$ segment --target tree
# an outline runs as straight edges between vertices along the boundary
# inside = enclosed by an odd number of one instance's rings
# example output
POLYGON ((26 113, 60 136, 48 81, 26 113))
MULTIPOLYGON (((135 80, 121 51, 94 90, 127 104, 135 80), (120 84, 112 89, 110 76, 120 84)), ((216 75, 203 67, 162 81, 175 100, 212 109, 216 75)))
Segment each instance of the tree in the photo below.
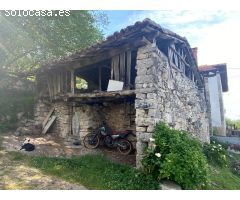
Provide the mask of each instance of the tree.
POLYGON ((92 44, 103 39, 103 35, 102 32, 108 22, 106 15, 102 12, 86 11, 63 11, 68 13, 64 16, 59 16, 59 11, 35 11, 35 15, 36 16, 24 16, 19 10, 16 16, 6 16, 8 11, 1 11, 0 16, 0 70, 5 69, 10 72, 27 71, 37 68, 43 63, 51 59, 65 55, 67 53, 72 52, 87 47, 92 44), (36 15, 37 12, 45 12, 46 16, 40 16, 36 15))
POLYGON ((234 126, 235 125, 237 129, 240 129, 240 119, 236 119, 234 120, 227 118, 226 120, 226 124, 229 126, 234 126))

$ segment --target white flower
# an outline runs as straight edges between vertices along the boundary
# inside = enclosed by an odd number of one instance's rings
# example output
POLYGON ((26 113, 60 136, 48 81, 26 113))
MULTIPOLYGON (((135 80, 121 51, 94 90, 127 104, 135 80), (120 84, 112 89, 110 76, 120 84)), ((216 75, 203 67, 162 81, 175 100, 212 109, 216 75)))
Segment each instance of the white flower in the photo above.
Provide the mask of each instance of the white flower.
POLYGON ((155 153, 156 156, 160 158, 161 156, 161 154, 159 153, 155 153))
POLYGON ((151 141, 149 142, 154 142, 156 140, 153 138, 148 139, 151 141))

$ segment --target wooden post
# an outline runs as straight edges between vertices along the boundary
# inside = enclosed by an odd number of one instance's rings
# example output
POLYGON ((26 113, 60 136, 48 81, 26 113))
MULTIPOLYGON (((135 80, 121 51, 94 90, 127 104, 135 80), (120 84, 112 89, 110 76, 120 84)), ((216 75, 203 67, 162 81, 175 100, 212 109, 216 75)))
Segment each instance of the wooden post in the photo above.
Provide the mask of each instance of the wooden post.
POLYGON ((115 80, 119 81, 120 79, 119 80, 120 76, 119 72, 120 74, 119 65, 119 55, 115 56, 111 59, 113 59, 112 65, 113 63, 113 68, 114 80, 115 80))
POLYGON ((56 72, 57 80, 57 93, 59 94, 61 91, 61 74, 60 70, 57 74, 56 72))
POLYGON ((50 100, 52 100, 52 91, 51 86, 52 88, 50 77, 47 73, 46 78, 47 76, 47 82, 49 93, 50 100))
POLYGON ((126 75, 126 79, 127 89, 130 89, 131 81, 131 51, 129 51, 131 50, 127 51, 127 68, 126 72, 127 70, 126 75))
POLYGON ((71 93, 74 94, 75 94, 75 80, 76 82, 74 70, 71 70, 71 93))
POLYGON ((121 53, 119 57, 120 61, 119 59, 119 70, 120 74, 119 75, 119 80, 125 83, 125 52, 123 53, 121 53))
POLYGON ((52 74, 52 78, 53 92, 53 97, 55 97, 56 93, 57 89, 56 91, 55 77, 55 73, 52 74))
POLYGON ((100 65, 99 70, 99 91, 102 91, 102 87, 101 85, 102 79, 101 81, 102 72, 101 74, 102 67, 100 65))

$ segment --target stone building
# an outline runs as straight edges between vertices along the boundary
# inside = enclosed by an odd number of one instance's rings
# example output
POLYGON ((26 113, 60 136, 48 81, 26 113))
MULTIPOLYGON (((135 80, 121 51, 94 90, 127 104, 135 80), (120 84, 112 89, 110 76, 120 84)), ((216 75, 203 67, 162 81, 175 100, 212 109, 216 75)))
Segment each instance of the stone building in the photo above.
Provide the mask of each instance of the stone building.
POLYGON ((225 63, 221 64, 209 65, 205 65, 199 66, 199 70, 204 77, 205 81, 206 93, 206 97, 208 104, 209 109, 210 129, 211 134, 217 135, 226 136, 226 125, 224 113, 223 96, 223 92, 227 92, 228 90, 227 68, 225 63))
POLYGON ((90 129, 98 127, 103 120, 114 130, 132 130, 136 136, 136 164, 140 167, 140 161, 143 155, 144 147, 148 145, 149 139, 152 135, 156 123, 163 121, 173 128, 189 131, 194 136, 205 142, 209 142, 209 126, 205 95, 204 80, 198 69, 196 60, 186 38, 180 36, 162 27, 149 19, 146 19, 115 33, 99 43, 70 55, 50 62, 41 66, 36 75, 39 98, 36 108, 35 119, 37 123, 42 123, 51 109, 56 117, 56 121, 48 132, 63 137, 75 136, 81 139, 88 133, 90 129))

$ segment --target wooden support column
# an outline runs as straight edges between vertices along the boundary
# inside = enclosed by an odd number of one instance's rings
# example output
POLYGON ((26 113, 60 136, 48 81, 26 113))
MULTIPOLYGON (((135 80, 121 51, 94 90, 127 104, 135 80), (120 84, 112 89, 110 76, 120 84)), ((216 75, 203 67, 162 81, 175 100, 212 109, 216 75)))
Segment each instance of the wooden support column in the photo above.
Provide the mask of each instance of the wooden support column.
POLYGON ((76 81, 75 72, 74 70, 71 70, 71 93, 74 94, 75 94, 75 85, 76 81))
POLYGON ((102 74, 101 70, 102 72, 102 67, 100 65, 99 70, 99 91, 102 91, 102 85, 101 87, 102 79, 102 74))
POLYGON ((52 95, 53 97, 52 92, 52 86, 50 78, 50 77, 47 73, 46 78, 47 76, 47 82, 49 93, 50 100, 52 100, 52 95))
POLYGON ((61 91, 61 72, 57 72, 59 73, 56 73, 57 79, 57 93, 59 94, 61 91))
POLYGON ((119 76, 119 80, 125 83, 125 52, 120 54, 119 69, 120 73, 119 76))
POLYGON ((57 92, 56 83, 55 79, 56 79, 55 73, 52 74, 52 78, 53 92, 53 96, 54 98, 57 92))
POLYGON ((131 51, 129 51, 131 50, 127 51, 127 66, 126 75, 126 79, 127 89, 130 89, 131 81, 131 51))

